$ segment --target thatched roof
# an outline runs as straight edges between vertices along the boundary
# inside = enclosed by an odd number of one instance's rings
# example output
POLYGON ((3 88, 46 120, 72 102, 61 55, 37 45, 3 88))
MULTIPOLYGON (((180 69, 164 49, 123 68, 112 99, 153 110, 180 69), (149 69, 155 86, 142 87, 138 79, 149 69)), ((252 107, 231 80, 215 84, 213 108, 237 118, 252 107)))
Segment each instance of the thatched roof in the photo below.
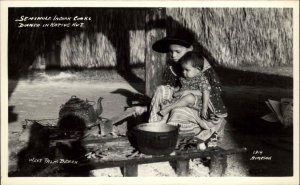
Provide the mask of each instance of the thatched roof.
MULTIPOLYGON (((145 63, 145 51, 146 41, 145 37, 146 15, 151 9, 147 8, 9 8, 9 68, 10 72, 26 71, 38 57, 43 58, 47 66, 91 68, 106 67, 116 67, 123 70, 128 69, 130 65, 141 64, 145 63), (47 22, 47 17, 57 17, 62 19, 68 17, 90 17, 91 20, 83 21, 84 27, 80 28, 19 28, 16 20, 23 16, 39 18, 39 20, 32 20, 26 22, 43 23, 47 22)), ((209 59, 213 62, 225 66, 251 65, 262 66, 291 66, 293 62, 292 45, 293 36, 292 19, 292 9, 286 8, 166 8, 166 16, 169 20, 166 25, 167 34, 179 26, 187 28, 194 32, 198 38, 200 49, 204 51, 209 59)), ((163 23, 152 29, 163 29, 163 23)), ((61 24, 69 20, 60 20, 61 24)))

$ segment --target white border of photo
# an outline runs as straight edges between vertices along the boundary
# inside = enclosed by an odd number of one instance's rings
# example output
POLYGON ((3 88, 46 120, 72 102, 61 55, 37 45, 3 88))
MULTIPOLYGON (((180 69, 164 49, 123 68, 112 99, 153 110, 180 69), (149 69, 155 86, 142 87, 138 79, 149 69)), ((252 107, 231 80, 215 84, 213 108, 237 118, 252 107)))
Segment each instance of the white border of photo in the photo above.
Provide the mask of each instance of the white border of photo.
POLYGON ((94 185, 95 184, 126 184, 130 185, 139 184, 187 184, 191 185, 195 184, 199 184, 203 185, 208 184, 228 184, 232 185, 237 184, 249 184, 282 185, 286 184, 290 185, 299 184, 299 98, 299 10, 299 0, 287 1, 282 0, 252 1, 241 0, 229 1, 222 0, 200 1, 158 1, 141 1, 137 0, 125 1, 64 1, 57 0, 47 1, 27 1, 1 1, 1 17, 1 80, 1 166, 1 184, 6 185, 31 184, 47 185, 54 184, 60 185, 65 184, 79 185, 84 184, 94 185), (293 54, 293 58, 294 100, 294 171, 294 176, 290 177, 196 177, 198 178, 190 177, 135 177, 131 178, 99 177, 71 177, 67 178, 55 177, 29 177, 25 178, 21 177, 8 177, 8 88, 7 70, 8 22, 8 7, 213 7, 217 8, 226 7, 248 7, 259 8, 263 7, 272 8, 293 8, 293 54))

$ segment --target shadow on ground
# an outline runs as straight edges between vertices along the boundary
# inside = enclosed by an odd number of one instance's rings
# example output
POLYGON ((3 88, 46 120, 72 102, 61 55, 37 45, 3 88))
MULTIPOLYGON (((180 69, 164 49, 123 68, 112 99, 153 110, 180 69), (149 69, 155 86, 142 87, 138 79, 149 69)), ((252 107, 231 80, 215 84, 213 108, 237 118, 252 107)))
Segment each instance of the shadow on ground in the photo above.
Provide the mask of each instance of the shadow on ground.
POLYGON ((26 147, 23 148, 18 154, 17 170, 9 172, 9 177, 53 177, 57 176, 64 177, 89 176, 89 170, 87 169, 80 168, 75 164, 84 161, 84 155, 86 151, 81 142, 80 139, 73 141, 68 144, 57 142, 54 146, 50 143, 50 139, 53 134, 61 134, 66 135, 66 133, 74 131, 80 135, 79 138, 80 138, 84 135, 84 131, 85 125, 84 120, 76 116, 71 115, 63 117, 58 123, 59 129, 54 131, 52 128, 42 125, 35 121, 28 129, 30 129, 29 141, 26 147))
MULTIPOLYGON (((240 86, 238 85, 253 86, 271 87, 286 88, 292 88, 293 86, 293 79, 292 77, 284 76, 273 74, 269 74, 250 71, 243 71, 239 69, 231 69, 226 67, 216 66, 214 68, 221 80, 223 85, 228 86, 240 86)), ((247 68, 244 69, 247 70, 247 68)))
MULTIPOLYGON (((233 89, 227 88, 224 93, 224 101, 228 109, 229 114, 228 121, 228 134, 238 147, 247 147, 247 153, 242 154, 242 159, 243 165, 248 171, 248 176, 293 176, 293 127, 286 128, 279 123, 271 123, 263 120, 261 117, 271 112, 265 103, 266 100, 271 99, 280 101, 281 98, 293 98, 293 93, 292 88, 282 89, 284 88, 271 88, 264 85, 261 86, 241 87, 237 86, 233 89), (265 159, 261 159, 258 157, 266 157, 265 159)), ((276 77, 279 83, 284 83, 288 79, 276 77)), ((267 79, 269 75, 263 76, 262 74, 262 79, 267 79)), ((277 83, 272 83, 272 85, 277 85, 277 83)))

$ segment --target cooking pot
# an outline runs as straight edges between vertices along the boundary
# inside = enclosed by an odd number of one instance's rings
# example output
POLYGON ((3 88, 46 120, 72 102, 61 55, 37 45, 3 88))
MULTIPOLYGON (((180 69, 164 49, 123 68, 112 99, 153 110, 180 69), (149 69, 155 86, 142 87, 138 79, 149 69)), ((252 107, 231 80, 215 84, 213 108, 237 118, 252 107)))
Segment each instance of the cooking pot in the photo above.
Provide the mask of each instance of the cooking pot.
POLYGON ((139 151, 145 154, 152 155, 166 155, 171 153, 175 149, 178 137, 178 127, 173 126, 171 125, 156 123, 143 123, 145 124, 141 124, 134 127, 133 131, 137 144, 139 151))

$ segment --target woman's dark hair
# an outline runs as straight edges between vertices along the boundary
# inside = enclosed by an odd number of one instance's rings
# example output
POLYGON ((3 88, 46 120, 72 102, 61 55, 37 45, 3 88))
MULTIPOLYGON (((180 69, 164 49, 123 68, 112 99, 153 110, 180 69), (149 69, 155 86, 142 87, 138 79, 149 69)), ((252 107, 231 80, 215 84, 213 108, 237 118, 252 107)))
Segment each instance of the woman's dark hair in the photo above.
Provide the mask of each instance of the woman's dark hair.
POLYGON ((190 51, 185 54, 185 55, 181 57, 180 61, 180 65, 186 64, 189 63, 194 67, 200 70, 202 70, 204 65, 204 58, 202 54, 198 52, 192 51, 190 51))

